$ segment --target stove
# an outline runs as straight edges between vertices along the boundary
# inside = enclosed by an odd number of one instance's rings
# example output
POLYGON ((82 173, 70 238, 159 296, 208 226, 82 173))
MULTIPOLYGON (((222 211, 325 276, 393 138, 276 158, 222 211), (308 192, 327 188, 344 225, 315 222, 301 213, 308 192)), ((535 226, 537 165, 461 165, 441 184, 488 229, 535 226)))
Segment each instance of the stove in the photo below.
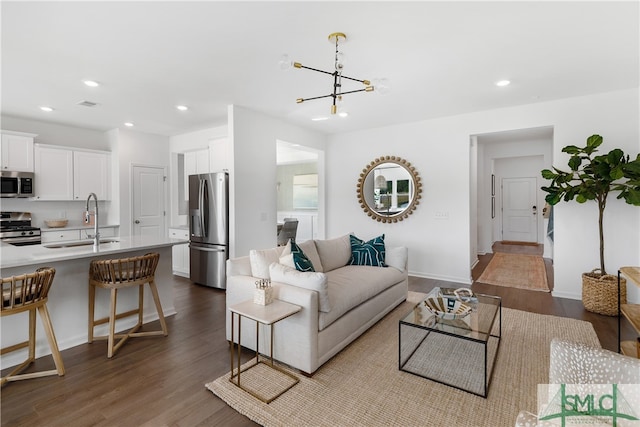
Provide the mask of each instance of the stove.
POLYGON ((35 245, 41 244, 41 229, 31 225, 31 213, 27 212, 8 212, 4 211, 0 213, 0 241, 11 244, 16 246, 35 245))

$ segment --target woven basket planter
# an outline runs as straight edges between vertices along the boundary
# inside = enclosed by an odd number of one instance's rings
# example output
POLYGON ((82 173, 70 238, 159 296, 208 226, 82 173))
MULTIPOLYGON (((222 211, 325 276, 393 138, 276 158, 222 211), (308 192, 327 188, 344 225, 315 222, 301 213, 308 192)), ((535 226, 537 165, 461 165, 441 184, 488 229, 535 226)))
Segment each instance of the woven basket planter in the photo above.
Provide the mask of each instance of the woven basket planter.
MULTIPOLYGON (((617 276, 611 275, 602 275, 599 269, 595 269, 589 273, 582 273, 582 298, 583 304, 586 310, 592 312, 609 316, 617 316, 619 312, 618 309, 618 280, 617 276)), ((620 304, 627 304, 627 297, 626 278, 620 278, 620 304)))

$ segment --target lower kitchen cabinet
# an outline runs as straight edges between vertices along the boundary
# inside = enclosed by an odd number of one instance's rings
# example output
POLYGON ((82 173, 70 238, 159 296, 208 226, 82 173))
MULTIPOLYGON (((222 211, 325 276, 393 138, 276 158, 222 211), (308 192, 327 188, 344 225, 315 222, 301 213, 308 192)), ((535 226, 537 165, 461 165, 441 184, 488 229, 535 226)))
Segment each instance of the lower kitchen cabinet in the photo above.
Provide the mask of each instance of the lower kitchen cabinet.
POLYGON ((185 240, 185 244, 174 245, 172 249, 172 266, 173 274, 184 277, 189 278, 190 274, 189 246, 188 241, 189 238, 187 229, 179 228, 169 228, 169 238, 185 240))

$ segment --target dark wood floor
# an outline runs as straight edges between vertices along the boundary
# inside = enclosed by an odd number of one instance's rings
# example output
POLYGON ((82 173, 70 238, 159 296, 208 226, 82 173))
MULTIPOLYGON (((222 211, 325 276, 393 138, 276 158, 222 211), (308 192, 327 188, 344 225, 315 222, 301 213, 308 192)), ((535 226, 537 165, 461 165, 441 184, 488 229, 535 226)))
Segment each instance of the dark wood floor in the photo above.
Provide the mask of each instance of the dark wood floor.
MULTIPOLYGON (((168 318, 169 336, 131 339, 111 361, 106 358, 106 341, 81 345, 61 352, 67 373, 64 377, 47 377, 10 383, 1 389, 1 426, 195 426, 199 425, 234 426, 255 426, 256 424, 234 411, 205 388, 204 384, 228 371, 229 367, 228 345, 225 339, 224 324, 225 296, 224 291, 194 285, 182 278, 174 277, 176 315, 168 318)), ((472 287, 474 291, 502 296, 504 307, 591 321, 604 348, 617 350, 617 319, 586 312, 580 301, 556 298, 547 293, 512 289, 476 283, 472 287)), ((411 277, 408 285, 411 291, 427 292, 435 286, 460 286, 454 283, 411 277)), ((488 263, 492 255, 483 255, 471 274, 475 280, 488 263)), ((53 369, 53 362, 50 356, 37 360, 34 369, 53 369)), ((513 252, 536 250, 515 245, 501 245, 493 249, 513 252)), ((549 280, 553 284, 553 268, 549 260, 547 266, 549 280)), ((158 327, 156 321, 149 327, 158 327)))

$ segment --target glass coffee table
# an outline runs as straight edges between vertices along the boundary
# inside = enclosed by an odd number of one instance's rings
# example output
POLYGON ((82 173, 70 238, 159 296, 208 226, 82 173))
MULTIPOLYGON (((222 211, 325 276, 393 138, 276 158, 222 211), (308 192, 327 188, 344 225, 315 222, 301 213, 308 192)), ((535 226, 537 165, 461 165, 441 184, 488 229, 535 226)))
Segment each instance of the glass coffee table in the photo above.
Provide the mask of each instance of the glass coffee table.
POLYGON ((475 294, 474 301, 466 303, 473 309, 466 317, 453 320, 446 320, 436 317, 424 304, 430 294, 399 322, 399 369, 486 398, 501 338, 501 297, 480 294, 475 294))

